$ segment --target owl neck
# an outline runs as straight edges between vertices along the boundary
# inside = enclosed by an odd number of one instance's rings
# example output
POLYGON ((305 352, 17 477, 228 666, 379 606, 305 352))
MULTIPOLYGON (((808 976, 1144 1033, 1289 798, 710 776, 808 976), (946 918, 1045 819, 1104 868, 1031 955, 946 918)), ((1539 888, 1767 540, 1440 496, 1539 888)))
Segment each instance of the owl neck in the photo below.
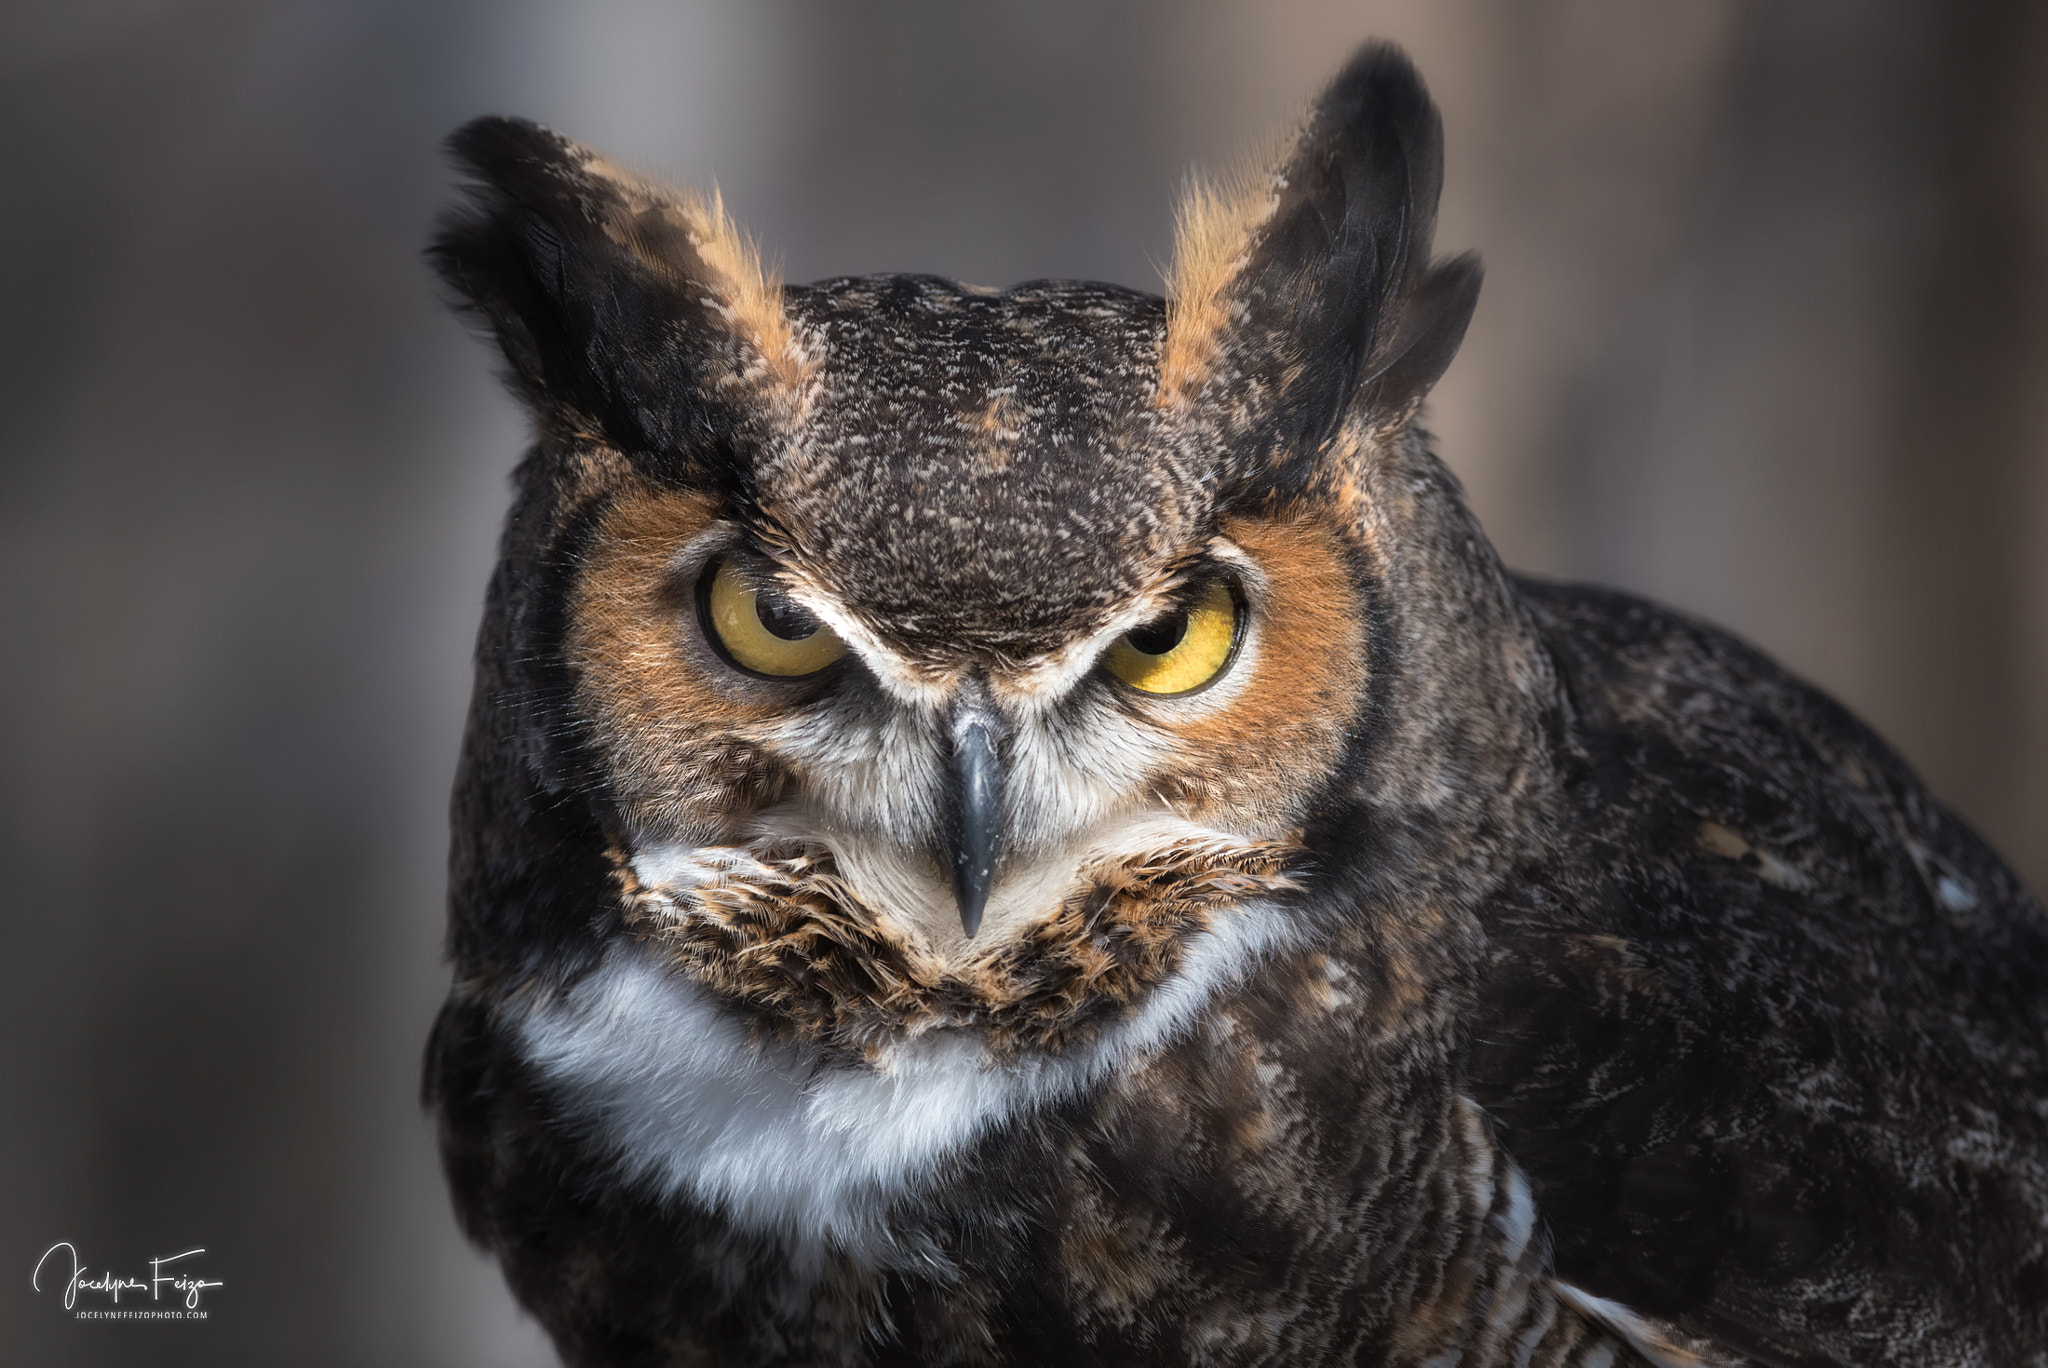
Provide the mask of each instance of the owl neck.
POLYGON ((1456 906, 1472 907, 1523 859, 1548 848, 1557 822, 1562 760, 1570 742, 1570 705, 1553 658, 1509 575, 1471 513, 1457 480, 1429 449, 1427 435, 1412 424, 1388 441, 1347 430, 1338 440, 1356 448, 1344 467, 1353 472, 1330 496, 1341 503, 1373 595, 1372 665, 1364 712, 1352 743, 1338 824, 1360 823, 1387 838, 1376 882, 1456 906))

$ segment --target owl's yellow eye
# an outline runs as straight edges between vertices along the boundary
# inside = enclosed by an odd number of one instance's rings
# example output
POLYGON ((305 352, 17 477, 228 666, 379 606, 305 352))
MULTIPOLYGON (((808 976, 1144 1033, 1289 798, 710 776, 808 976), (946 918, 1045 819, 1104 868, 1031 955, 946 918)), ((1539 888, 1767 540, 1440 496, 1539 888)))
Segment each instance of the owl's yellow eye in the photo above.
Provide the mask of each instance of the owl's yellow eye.
POLYGON ((759 675, 790 678, 813 674, 841 658, 847 650, 844 641, 806 609, 769 585, 749 578, 731 560, 721 560, 711 569, 700 592, 703 612, 716 638, 734 664, 759 675))
POLYGON ((1197 600, 1167 616, 1123 635, 1110 647, 1103 662, 1112 675, 1140 691, 1157 695, 1185 694, 1199 688, 1220 675, 1231 660, 1240 635, 1241 613, 1238 598, 1227 582, 1212 581, 1197 600))

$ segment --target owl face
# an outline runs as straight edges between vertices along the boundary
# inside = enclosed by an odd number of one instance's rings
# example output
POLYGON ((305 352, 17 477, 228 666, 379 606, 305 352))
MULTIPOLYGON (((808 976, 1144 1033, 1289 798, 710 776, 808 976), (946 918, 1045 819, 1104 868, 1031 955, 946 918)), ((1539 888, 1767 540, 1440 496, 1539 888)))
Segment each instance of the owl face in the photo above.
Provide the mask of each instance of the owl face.
POLYGON ((507 543, 505 702, 537 783, 589 805, 604 833, 628 926, 698 978, 829 1034, 996 1013, 1053 983, 1063 1012, 1169 971, 1179 943, 1232 903, 1292 886, 1305 821, 1351 776, 1387 640, 1380 508, 1404 492, 1374 489, 1372 453, 1396 441, 1460 337, 1478 281, 1470 262, 1426 263, 1436 157, 1435 116, 1418 92, 1338 88, 1273 174, 1197 194, 1185 214, 1170 301, 1107 286, 1042 282, 998 293, 922 277, 859 278, 785 289, 767 278, 720 205, 646 184, 533 125, 487 119, 459 133, 455 150, 480 180, 474 210, 443 231, 436 264, 496 336, 541 433, 507 543), (823 986, 843 960, 851 986, 823 986))
MULTIPOLYGON (((599 756, 643 875, 664 883, 788 848, 827 851, 862 906, 903 924, 945 957, 968 953, 970 940, 999 939, 1041 917, 1083 881, 1085 869, 1208 831, 1250 842, 1286 842, 1332 764, 1365 691, 1364 609, 1346 543, 1323 518, 1226 514, 1188 526, 1184 542, 1139 565, 1136 587, 1055 584, 1038 594, 1023 563, 954 571, 989 607, 973 634, 926 628, 915 609, 867 582, 874 569, 860 558, 843 574, 831 550, 764 536, 716 495, 645 485, 618 492, 596 514, 570 598, 566 650, 576 669, 574 712, 599 756), (986 859, 981 907, 955 874, 968 856, 986 859), (1042 625, 1057 612, 1079 620, 1062 632, 1042 625)), ((937 505, 954 567, 974 553, 972 519, 937 505)))

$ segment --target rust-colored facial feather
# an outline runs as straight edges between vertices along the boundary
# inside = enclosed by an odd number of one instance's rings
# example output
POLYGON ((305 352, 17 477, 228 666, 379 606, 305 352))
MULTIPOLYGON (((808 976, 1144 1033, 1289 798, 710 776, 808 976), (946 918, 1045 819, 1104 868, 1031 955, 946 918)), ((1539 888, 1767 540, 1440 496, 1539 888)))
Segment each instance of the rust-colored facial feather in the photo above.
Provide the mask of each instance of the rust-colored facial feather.
POLYGON ((571 598, 567 651, 576 671, 577 706, 608 766, 616 799, 635 825, 701 841, 725 841, 738 822, 776 795, 785 779, 760 740, 760 731, 781 716, 790 703, 789 688, 736 679, 712 661, 695 622, 695 573, 676 559, 718 516, 714 502, 699 494, 639 488, 614 498, 601 514, 571 598))
POLYGON ((1176 723, 1170 710, 1160 710, 1160 721, 1182 738, 1175 759, 1154 781, 1161 798, 1191 820, 1260 830, 1301 820, 1300 805, 1317 791, 1317 777, 1326 773, 1340 752, 1367 687, 1367 647, 1364 605, 1347 563, 1348 547, 1320 510, 1303 510, 1272 517, 1223 519, 1222 530, 1259 565, 1267 584, 1263 603, 1259 605, 1261 641, 1255 658, 1232 668, 1252 670, 1228 708, 1176 723))
POLYGON ((1299 848, 1289 841, 1236 841, 1182 839, 1149 853, 1109 861, 1083 871, 1082 885, 1042 922, 954 969, 902 934, 887 916, 860 905, 825 853, 802 847, 768 855, 753 869, 672 894, 642 887, 622 853, 614 859, 633 931, 661 948, 679 971, 754 1012, 769 1034, 818 1043, 839 1053, 868 1057, 889 1041, 941 1027, 975 1027, 997 1054, 1062 1047, 1126 1011, 1175 970, 1188 940, 1227 907, 1294 887, 1284 870, 1299 848))

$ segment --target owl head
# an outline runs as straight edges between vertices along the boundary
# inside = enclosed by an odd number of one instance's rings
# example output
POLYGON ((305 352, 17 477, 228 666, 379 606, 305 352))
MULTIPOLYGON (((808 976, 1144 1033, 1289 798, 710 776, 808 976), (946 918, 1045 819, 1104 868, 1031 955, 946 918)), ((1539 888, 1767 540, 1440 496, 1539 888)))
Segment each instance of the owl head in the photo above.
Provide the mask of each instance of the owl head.
POLYGON ((1412 420, 1459 343, 1478 293, 1475 261, 1429 259, 1440 172, 1440 120, 1406 59, 1378 45, 1353 58, 1270 167, 1188 191, 1166 298, 1102 284, 1039 280, 1002 291, 901 274, 780 285, 716 199, 649 184, 540 126, 497 117, 468 124, 452 141, 473 196, 435 241, 433 263, 495 341, 535 426, 487 613, 457 818, 456 958, 583 952, 609 937, 634 936, 778 1029, 853 1050, 934 1025, 976 1024, 1017 1045, 1062 1040, 1161 981, 1189 941, 1248 900, 1383 876, 1427 830, 1483 826, 1485 805, 1457 781, 1494 735, 1520 734, 1496 702, 1452 703, 1516 662, 1485 654, 1495 566, 1412 420))

